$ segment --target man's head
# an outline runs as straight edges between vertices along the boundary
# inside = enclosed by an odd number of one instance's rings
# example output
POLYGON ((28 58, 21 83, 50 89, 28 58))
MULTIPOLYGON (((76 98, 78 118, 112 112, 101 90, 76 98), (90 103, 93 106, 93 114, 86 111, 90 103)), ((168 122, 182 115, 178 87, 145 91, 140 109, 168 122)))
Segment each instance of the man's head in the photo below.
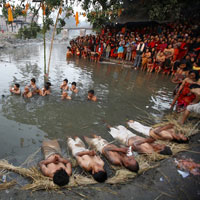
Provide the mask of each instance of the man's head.
POLYGON ((75 89, 76 87, 76 82, 72 82, 72 88, 75 89))
POLYGON ((89 90, 88 93, 88 95, 91 99, 94 95, 94 90, 89 90))
POLYGON ((134 172, 138 172, 139 168, 139 167, 138 163, 133 156, 125 156, 123 159, 123 163, 124 167, 125 167, 131 171, 134 172))
POLYGON ((107 181, 107 173, 104 171, 99 171, 97 172, 96 172, 93 174, 92 175, 94 179, 98 182, 102 183, 103 181, 104 183, 106 179, 107 181))
POLYGON ((16 83, 14 86, 14 89, 19 89, 20 88, 20 84, 16 83))
POLYGON ((68 83, 68 79, 64 79, 63 81, 63 85, 67 85, 68 83))
POLYGON ((31 84, 35 84, 36 82, 35 78, 32 78, 31 80, 31 84))
POLYGON ((69 182, 69 176, 63 168, 62 168, 58 170, 57 170, 54 175, 53 177, 53 181, 56 185, 60 186, 60 187, 68 184, 69 182))
POLYGON ((171 147, 165 146, 164 149, 159 152, 160 154, 165 155, 172 155, 172 152, 170 148, 171 147))

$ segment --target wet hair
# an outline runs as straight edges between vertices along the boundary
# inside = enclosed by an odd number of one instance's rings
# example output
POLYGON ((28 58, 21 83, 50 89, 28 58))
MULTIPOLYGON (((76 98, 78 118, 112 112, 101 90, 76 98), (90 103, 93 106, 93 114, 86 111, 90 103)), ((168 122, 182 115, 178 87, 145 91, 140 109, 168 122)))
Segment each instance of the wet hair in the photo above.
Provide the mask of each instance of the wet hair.
POLYGON ((34 77, 33 79, 32 77, 31 82, 36 83, 36 81, 34 77))
POLYGON ((189 88, 191 89, 200 88, 200 85, 198 84, 191 84, 189 88))
POLYGON ((174 139, 171 141, 181 144, 186 143, 190 142, 189 141, 188 137, 186 140, 180 139, 174 139))
POLYGON ((45 89, 48 90, 49 90, 50 86, 46 83, 44 86, 45 89))
POLYGON ((94 95, 94 90, 89 90, 88 93, 90 93, 94 95))
POLYGON ((93 178, 98 182, 102 183, 103 181, 104 183, 107 178, 107 173, 104 171, 99 171, 99 172, 92 174, 93 178))
POLYGON ((189 75, 193 73, 195 74, 195 76, 196 82, 199 78, 199 74, 198 71, 194 70, 190 70, 192 71, 189 71, 189 75))
POLYGON ((64 79, 63 82, 64 80, 67 84, 68 83, 68 79, 64 79))
POLYGON ((18 88, 20 88, 20 84, 17 83, 14 85, 18 88))
POLYGON ((163 155, 172 155, 172 151, 171 151, 170 147, 166 146, 165 147, 162 151, 158 152, 163 155))
POLYGON ((59 169, 61 170, 57 170, 54 175, 53 177, 53 181, 56 185, 60 186, 60 187, 68 184, 69 182, 69 176, 64 169, 59 169))
POLYGON ((138 172, 139 170, 139 165, 137 161, 136 161, 134 165, 127 165, 126 168, 131 171, 134 172, 138 172))
POLYGON ((76 86, 76 82, 72 82, 72 85, 76 86))
POLYGON ((50 88, 51 84, 49 81, 45 83, 47 84, 45 85, 48 85, 50 88))

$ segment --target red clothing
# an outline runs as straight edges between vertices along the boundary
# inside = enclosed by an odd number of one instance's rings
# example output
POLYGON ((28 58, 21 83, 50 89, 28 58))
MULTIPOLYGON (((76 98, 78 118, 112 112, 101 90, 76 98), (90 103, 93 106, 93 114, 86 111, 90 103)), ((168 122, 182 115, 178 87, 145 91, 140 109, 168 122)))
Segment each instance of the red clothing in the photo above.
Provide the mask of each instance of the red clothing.
POLYGON ((180 106, 186 108, 188 104, 189 105, 196 97, 195 94, 194 94, 190 92, 190 88, 189 88, 191 84, 186 82, 178 98, 178 104, 177 104, 180 108, 180 106))

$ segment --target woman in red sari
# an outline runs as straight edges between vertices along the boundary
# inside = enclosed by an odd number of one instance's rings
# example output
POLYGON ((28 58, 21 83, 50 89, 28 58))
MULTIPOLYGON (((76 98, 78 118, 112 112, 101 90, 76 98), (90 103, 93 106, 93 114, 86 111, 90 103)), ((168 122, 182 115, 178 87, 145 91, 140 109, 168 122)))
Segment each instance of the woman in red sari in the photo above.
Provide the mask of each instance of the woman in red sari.
POLYGON ((190 70, 188 77, 184 79, 171 105, 171 108, 172 110, 177 100, 177 104, 176 109, 178 112, 184 111, 184 110, 187 106, 188 105, 196 98, 195 94, 191 93, 189 88, 191 84, 200 84, 198 72, 197 72, 193 70, 191 72, 190 70))

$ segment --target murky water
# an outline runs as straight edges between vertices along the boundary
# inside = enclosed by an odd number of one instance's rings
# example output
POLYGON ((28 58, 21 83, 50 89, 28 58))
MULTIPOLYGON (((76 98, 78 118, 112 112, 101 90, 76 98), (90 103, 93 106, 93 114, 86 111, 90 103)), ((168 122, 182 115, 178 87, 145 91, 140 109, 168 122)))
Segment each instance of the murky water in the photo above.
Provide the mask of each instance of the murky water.
POLYGON ((30 99, 24 99, 20 97, 9 94, 9 86, 15 82, 20 83, 22 91, 32 77, 36 78, 38 87, 42 87, 43 83, 43 48, 42 44, 27 44, 14 49, 6 50, 0 52, 0 127, 0 143, 1 149, 0 154, 0 158, 8 158, 20 163, 30 154, 38 148, 44 138, 58 138, 65 142, 67 136, 81 136, 85 135, 89 136, 94 133, 111 140, 106 127, 106 123, 113 125, 124 124, 129 119, 139 120, 146 124, 151 124, 157 122, 160 118, 168 109, 172 96, 172 92, 174 85, 170 83, 169 77, 153 74, 145 74, 147 73, 124 68, 115 64, 109 64, 105 62, 99 63, 88 62, 87 60, 79 59, 73 59, 66 61, 65 56, 67 44, 55 44, 53 49, 52 60, 50 70, 50 78, 52 85, 52 94, 47 97, 42 97, 36 96, 30 99), (76 81, 80 92, 76 95, 72 95, 72 101, 61 100, 61 96, 60 85, 65 77, 71 82, 76 81), (98 102, 87 102, 87 90, 94 89, 98 98, 98 102))

